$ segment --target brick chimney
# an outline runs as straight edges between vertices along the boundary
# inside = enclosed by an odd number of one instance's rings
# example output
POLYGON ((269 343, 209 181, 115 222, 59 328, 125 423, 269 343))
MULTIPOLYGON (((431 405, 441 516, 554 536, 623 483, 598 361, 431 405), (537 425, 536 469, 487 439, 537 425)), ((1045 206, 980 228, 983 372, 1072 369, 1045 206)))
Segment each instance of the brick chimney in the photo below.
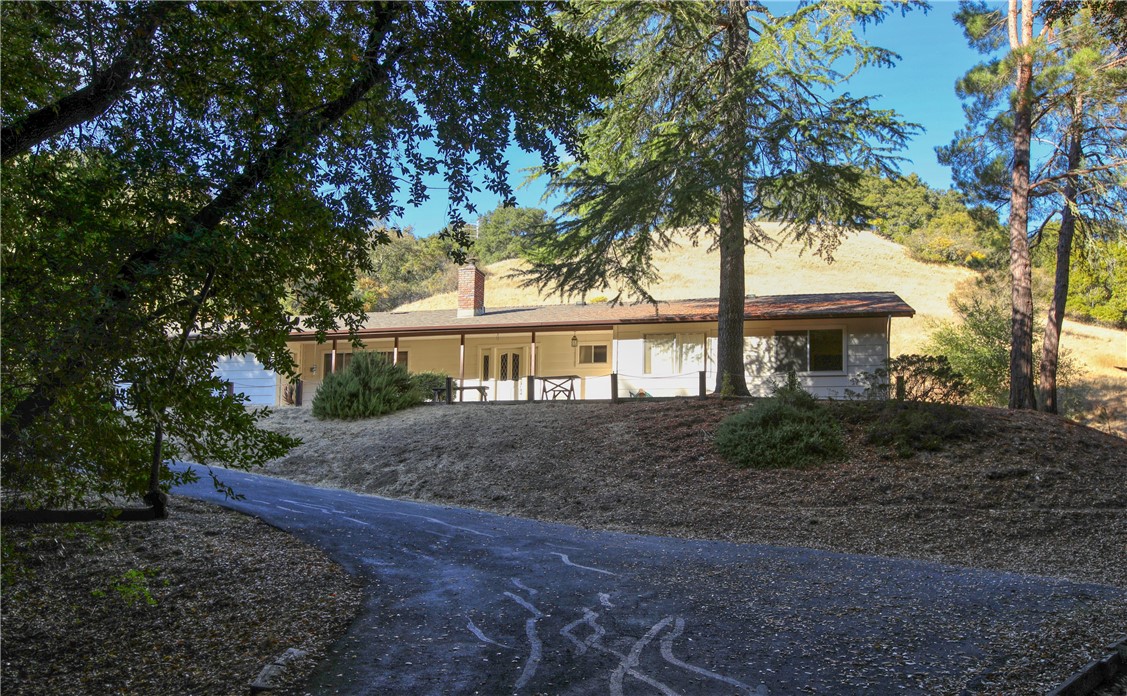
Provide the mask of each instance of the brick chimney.
POLYGON ((458 282, 458 305, 457 314, 458 318, 477 316, 485 313, 484 294, 485 274, 477 267, 472 259, 459 269, 458 282))

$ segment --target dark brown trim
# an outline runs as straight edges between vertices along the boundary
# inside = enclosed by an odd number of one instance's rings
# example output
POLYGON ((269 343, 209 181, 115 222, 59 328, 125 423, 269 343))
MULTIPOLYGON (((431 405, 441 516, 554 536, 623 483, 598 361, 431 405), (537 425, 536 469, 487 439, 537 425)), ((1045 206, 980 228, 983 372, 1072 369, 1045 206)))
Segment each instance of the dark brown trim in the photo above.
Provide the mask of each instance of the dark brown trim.
MULTIPOLYGON (((433 325, 414 327, 396 327, 359 329, 354 336, 360 339, 377 339, 446 336, 450 337, 472 335, 497 333, 513 334, 562 331, 603 330, 626 325, 700 323, 717 322, 717 316, 673 316, 582 321, 542 323, 455 325, 433 325)), ((745 321, 754 321, 854 319, 909 318, 915 316, 915 310, 909 311, 869 313, 864 314, 837 312, 798 314, 778 314, 755 316, 745 316, 745 321)), ((316 332, 291 332, 289 342, 318 342, 316 332)), ((324 339, 342 339, 351 337, 348 331, 326 332, 324 339)))

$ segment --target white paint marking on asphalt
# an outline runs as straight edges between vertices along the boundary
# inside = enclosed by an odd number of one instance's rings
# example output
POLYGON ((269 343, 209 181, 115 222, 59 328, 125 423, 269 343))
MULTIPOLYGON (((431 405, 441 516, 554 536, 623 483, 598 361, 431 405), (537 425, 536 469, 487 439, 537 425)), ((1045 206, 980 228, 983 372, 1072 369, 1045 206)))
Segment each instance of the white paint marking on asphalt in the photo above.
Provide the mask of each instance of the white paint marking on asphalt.
POLYGON ((538 590, 529 587, 525 585, 515 578, 511 578, 512 583, 517 587, 522 590, 526 592, 532 596, 538 595, 538 590))
POLYGON ((683 669, 694 672, 703 676, 729 684, 745 692, 750 696, 767 696, 766 685, 760 685, 758 689, 753 689, 749 686, 735 679, 684 662, 676 658, 672 652, 673 641, 682 634, 685 625, 683 618, 677 618, 673 630, 661 639, 661 653, 664 659, 674 665, 683 669))
POLYGON ((588 608, 584 608, 582 617, 570 623, 560 630, 560 634, 570 640, 576 647, 579 654, 583 654, 592 646, 605 652, 612 652, 622 659, 622 654, 603 648, 600 643, 605 631, 595 620, 600 615, 588 608), (591 627, 593 633, 582 642, 570 632, 581 624, 591 627))
POLYGON ((478 639, 484 642, 502 647, 508 649, 512 649, 512 646, 507 645, 488 638, 474 623, 472 619, 468 620, 467 629, 471 631, 478 639))
POLYGON ((297 514, 304 514, 300 511, 296 510, 279 505, 274 504, 274 506, 281 510, 283 510, 291 512, 297 514))
POLYGON ((532 613, 533 617, 525 621, 526 632, 530 645, 530 653, 520 677, 514 686, 514 690, 521 690, 535 674, 542 657, 542 644, 537 634, 536 623, 543 615, 538 609, 517 595, 507 591, 503 593, 532 613))
POLYGON ((370 526, 371 525, 367 522, 350 517, 346 516, 341 516, 342 519, 366 526, 370 526))
POLYGON ((549 552, 553 555, 559 556, 564 564, 570 566, 595 572, 609 575, 616 576, 617 574, 610 571, 577 564, 571 561, 567 554, 556 552, 549 552))
POLYGON ((280 500, 287 503, 298 506, 317 510, 328 513, 334 513, 339 514, 339 511, 322 506, 281 498, 280 500))
POLYGON ((650 642, 673 621, 673 617, 667 617, 656 624, 640 639, 636 641, 629 654, 621 660, 619 665, 612 673, 610 680, 610 691, 613 696, 623 696, 623 679, 627 674, 659 690, 665 696, 678 696, 678 693, 669 687, 635 670, 639 663, 641 653, 650 642))
POLYGON ((406 513, 394 512, 389 512, 388 514, 417 518, 454 529, 464 531, 476 535, 491 538, 496 538, 496 536, 470 528, 454 525, 443 521, 433 517, 406 513))
POLYGON ((607 608, 613 608, 614 606, 610 601, 610 595, 607 593, 603 593, 599 592, 597 596, 601 605, 607 608))

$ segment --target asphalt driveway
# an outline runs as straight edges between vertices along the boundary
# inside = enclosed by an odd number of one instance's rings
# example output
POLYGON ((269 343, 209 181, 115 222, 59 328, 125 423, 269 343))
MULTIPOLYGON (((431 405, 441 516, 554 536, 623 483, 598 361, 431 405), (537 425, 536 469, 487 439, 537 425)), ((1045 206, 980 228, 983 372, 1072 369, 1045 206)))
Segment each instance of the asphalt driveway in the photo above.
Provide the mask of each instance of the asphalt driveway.
POLYGON ((211 500, 260 518, 322 548, 366 584, 366 607, 307 687, 314 694, 740 694, 867 693, 924 694, 987 690, 993 673, 1021 654, 1022 637, 1064 610, 1123 596, 1116 588, 901 560, 776 547, 652 537, 588 530, 473 511, 309 487, 277 479, 226 471, 221 476, 246 499, 224 501, 207 480, 177 489, 176 493, 211 500))

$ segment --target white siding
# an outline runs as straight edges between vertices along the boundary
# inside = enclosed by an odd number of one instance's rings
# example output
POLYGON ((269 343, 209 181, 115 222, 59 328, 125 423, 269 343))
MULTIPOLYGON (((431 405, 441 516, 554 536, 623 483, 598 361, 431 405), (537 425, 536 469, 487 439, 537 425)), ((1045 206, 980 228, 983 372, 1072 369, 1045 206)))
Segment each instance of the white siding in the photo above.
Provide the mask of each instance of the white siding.
POLYGON ((235 394, 240 393, 248 397, 248 404, 272 406, 276 404, 277 374, 267 369, 250 354, 235 356, 228 356, 220 359, 214 373, 222 379, 233 384, 235 394))

